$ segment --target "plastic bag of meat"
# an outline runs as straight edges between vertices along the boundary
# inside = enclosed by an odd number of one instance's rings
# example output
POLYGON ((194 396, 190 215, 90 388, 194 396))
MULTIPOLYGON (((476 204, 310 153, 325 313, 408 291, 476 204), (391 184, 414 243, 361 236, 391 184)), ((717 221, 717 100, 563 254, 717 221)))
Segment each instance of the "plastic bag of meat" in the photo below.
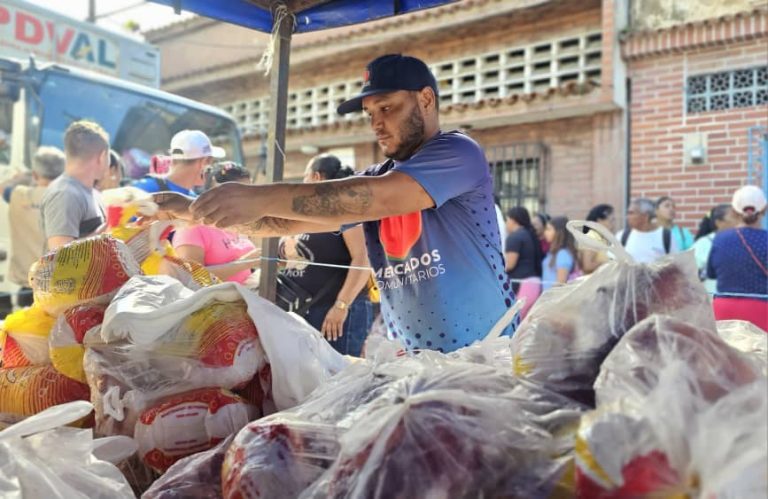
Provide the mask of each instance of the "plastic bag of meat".
POLYGON ((296 498, 330 467, 338 452, 338 440, 340 431, 333 425, 306 422, 287 416, 276 415, 265 420, 252 423, 238 433, 226 454, 222 469, 222 490, 224 499, 269 497, 296 498))
POLYGON ((141 413, 135 428, 134 437, 139 447, 139 454, 147 465, 160 472, 164 472, 171 465, 182 458, 198 452, 208 450, 227 437, 237 432, 250 421, 258 416, 258 410, 233 393, 217 388, 205 388, 167 397, 141 413))
POLYGON ((690 387, 703 401, 712 402, 739 387, 750 383, 763 376, 760 365, 748 356, 731 347, 712 330, 668 317, 655 315, 639 323, 626 334, 604 361, 594 386, 599 405, 630 399, 641 400, 658 386, 662 374, 677 367, 690 372, 690 387))
POLYGON ((435 352, 425 352, 417 357, 402 357, 381 364, 355 363, 320 387, 301 406, 254 422, 241 431, 228 452, 223 475, 225 497, 430 497, 548 497, 557 492, 570 491, 568 451, 573 448, 573 431, 583 406, 490 366, 457 361, 435 352))
POLYGON ((763 375, 768 374, 768 334, 750 322, 737 320, 728 320, 724 321, 717 321, 717 334, 727 343, 732 347, 747 355, 754 360, 760 363, 763 367, 763 375))
POLYGON ((133 276, 141 273, 139 265, 124 243, 108 235, 100 235, 94 237, 77 240, 43 256, 30 270, 29 283, 33 290, 35 303, 52 316, 56 317, 67 309, 83 303, 106 304, 110 301, 120 287, 133 276))
POLYGON ((660 374, 658 383, 647 396, 639 400, 630 398, 600 406, 598 410, 583 417, 576 442, 576 477, 577 497, 587 499, 602 499, 676 497, 706 498, 719 497, 765 497, 768 493, 768 475, 764 472, 768 453, 768 407, 765 395, 768 385, 764 377, 736 388, 714 401, 705 400, 695 389, 696 373, 685 363, 669 363, 660 374))
POLYGON ((0 330, 0 364, 6 368, 50 364, 48 338, 54 323, 55 319, 47 314, 40 307, 32 306, 14 312, 6 316, 0 330))
MULTIPOLYGON (((593 385, 602 361, 621 337, 638 322, 655 313, 669 314, 694 324, 713 325, 714 319, 705 289, 698 278, 696 264, 691 253, 683 253, 662 258, 651 264, 635 264, 609 232, 599 225, 586 222, 591 227, 596 227, 615 246, 599 248, 614 252, 618 258, 601 266, 594 274, 566 285, 553 288, 542 295, 512 338, 513 361, 515 373, 587 404, 594 404, 593 385)), ((569 227, 581 244, 584 240, 589 247, 600 246, 599 242, 581 233, 581 222, 569 222, 569 227)))
POLYGON ((332 466, 302 497, 341 498, 346 497, 387 498, 403 497, 548 497, 563 480, 564 469, 557 466, 552 456, 558 455, 554 439, 522 409, 518 401, 488 394, 478 394, 456 390, 428 390, 407 398, 403 402, 375 408, 342 436, 340 454, 332 466))
POLYGON ((141 495, 141 499, 220 499, 222 495, 221 476, 225 454, 235 436, 231 435, 209 450, 197 453, 182 459, 175 463, 141 495))

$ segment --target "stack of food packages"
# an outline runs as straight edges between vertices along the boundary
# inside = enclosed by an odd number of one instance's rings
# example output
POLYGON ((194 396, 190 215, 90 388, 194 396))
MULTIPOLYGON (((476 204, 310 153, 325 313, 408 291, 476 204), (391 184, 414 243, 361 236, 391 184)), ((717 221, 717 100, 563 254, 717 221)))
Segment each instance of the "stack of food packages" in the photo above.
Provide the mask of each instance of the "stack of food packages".
MULTIPOLYGON (((180 316, 150 343, 134 344, 128 339, 102 341, 101 327, 120 290, 133 278, 144 274, 171 275, 178 286, 190 293, 219 282, 202 267, 177 259, 164 242, 169 226, 158 222, 141 226, 132 222, 141 205, 129 202, 109 206, 112 218, 108 234, 78 240, 42 257, 31 269, 29 279, 34 295, 34 305, 8 315, 0 330, 0 424, 5 427, 56 405, 78 400, 94 400, 96 412, 76 424, 95 428, 98 435, 125 435, 136 438, 143 462, 159 472, 179 458, 208 448, 270 409, 270 370, 258 340, 258 335, 243 300, 230 296, 226 302, 213 300, 180 316), (89 359, 89 368, 84 370, 84 358, 89 359)), ((154 300, 160 302, 167 298, 158 295, 154 300)))
POLYGON ((491 338, 448 355, 426 351, 404 356, 391 353, 398 348, 383 347, 324 383, 302 403, 248 424, 236 435, 212 449, 177 462, 145 493, 144 498, 297 498, 472 498, 766 497, 766 476, 768 408, 766 402, 766 333, 743 322, 715 323, 706 291, 699 281, 692 254, 679 254, 645 265, 621 257, 602 266, 595 274, 543 294, 512 338, 491 338))

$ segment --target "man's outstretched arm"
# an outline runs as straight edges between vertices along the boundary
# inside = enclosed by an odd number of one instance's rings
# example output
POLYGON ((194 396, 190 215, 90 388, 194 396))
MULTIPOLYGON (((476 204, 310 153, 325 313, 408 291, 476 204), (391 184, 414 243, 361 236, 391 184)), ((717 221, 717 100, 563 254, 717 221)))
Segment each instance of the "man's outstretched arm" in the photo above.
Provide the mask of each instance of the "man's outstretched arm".
POLYGON ((262 224, 271 224, 276 230, 287 224, 284 220, 302 221, 325 226, 337 227, 343 224, 375 220, 390 216, 409 213, 433 207, 434 202, 421 185, 407 175, 396 171, 379 177, 358 177, 314 183, 298 184, 247 185, 230 183, 219 186, 205 193, 192 204, 191 210, 194 218, 222 227, 258 222, 266 217, 272 217, 262 224))

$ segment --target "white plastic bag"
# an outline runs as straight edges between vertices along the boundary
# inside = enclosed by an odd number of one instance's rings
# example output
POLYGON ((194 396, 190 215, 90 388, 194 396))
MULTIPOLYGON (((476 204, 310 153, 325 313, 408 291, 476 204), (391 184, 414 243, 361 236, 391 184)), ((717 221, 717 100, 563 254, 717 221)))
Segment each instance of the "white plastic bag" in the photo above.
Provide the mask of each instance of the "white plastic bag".
MULTIPOLYGON (((90 330, 86 337, 85 368, 96 408, 96 420, 98 433, 132 435, 138 413, 160 398, 200 388, 217 387, 228 389, 242 388, 268 365, 272 384, 265 391, 279 410, 291 407, 305 399, 321 382, 345 367, 347 362, 310 326, 235 283, 225 283, 193 292, 169 276, 140 276, 132 279, 119 291, 106 311, 101 329, 90 330), (232 351, 232 342, 237 343, 228 363, 221 364, 221 349, 212 344, 212 336, 219 337, 224 333, 218 321, 208 325, 215 315, 228 324, 233 340, 222 347, 232 351), (201 338, 205 338, 206 348, 212 351, 213 363, 198 355, 201 338), (216 334, 200 333, 205 326, 216 330, 216 334), (232 310, 222 315, 223 309, 232 310)), ((264 413, 268 407, 259 407, 264 413)))
MULTIPOLYGON (((91 430, 83 430, 62 426, 84 417, 92 411, 92 405, 84 400, 52 407, 0 432, 0 496, 4 498, 53 499, 97 499, 134 498, 131 488, 119 470, 111 463, 100 460, 93 455, 94 447, 101 447, 93 440, 91 430)), ((127 441, 111 442, 111 455, 125 454, 114 447, 123 447, 127 441)))

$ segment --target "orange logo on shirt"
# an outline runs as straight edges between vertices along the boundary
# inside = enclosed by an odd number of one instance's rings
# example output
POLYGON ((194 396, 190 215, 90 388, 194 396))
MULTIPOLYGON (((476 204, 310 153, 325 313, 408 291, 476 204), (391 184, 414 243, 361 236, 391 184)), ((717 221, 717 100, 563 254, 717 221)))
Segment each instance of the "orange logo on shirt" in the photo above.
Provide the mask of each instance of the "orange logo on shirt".
POLYGON ((417 211, 409 214, 390 217, 385 218, 381 220, 379 228, 379 237, 386 254, 388 258, 396 260, 404 260, 420 237, 422 233, 422 218, 421 211, 417 211))

